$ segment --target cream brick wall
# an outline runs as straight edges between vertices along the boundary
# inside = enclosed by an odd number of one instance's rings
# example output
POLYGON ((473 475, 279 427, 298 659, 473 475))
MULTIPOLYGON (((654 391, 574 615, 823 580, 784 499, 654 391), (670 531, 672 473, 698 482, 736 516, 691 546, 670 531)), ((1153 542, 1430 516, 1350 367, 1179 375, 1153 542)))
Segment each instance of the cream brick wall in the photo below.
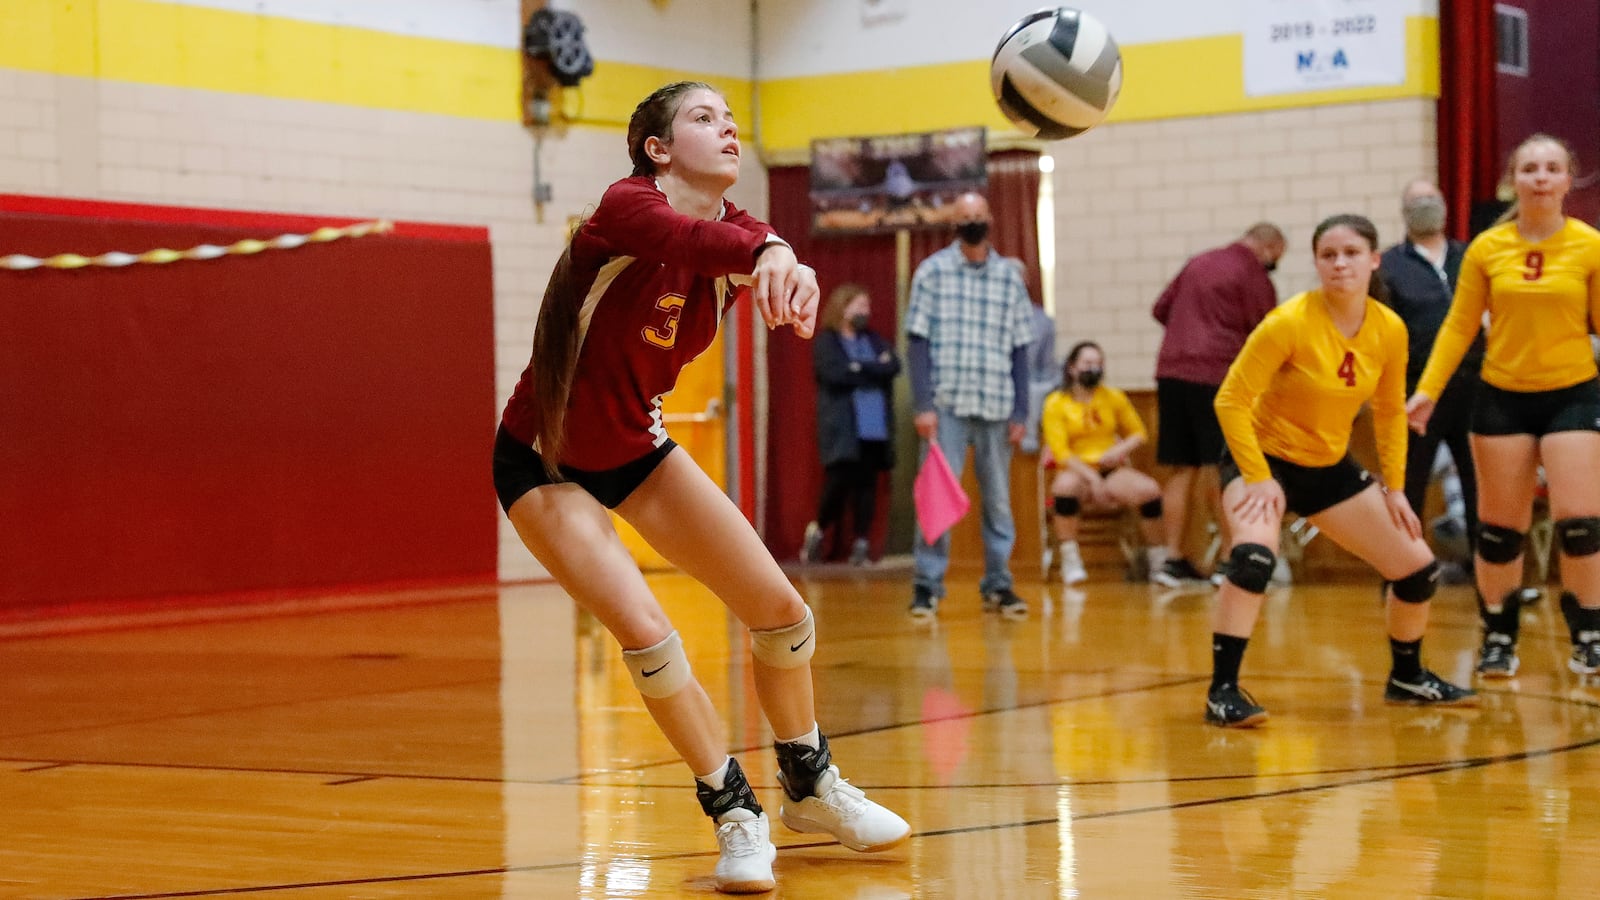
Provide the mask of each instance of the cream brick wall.
MULTIPOLYGON (((552 185, 554 198, 538 222, 532 202, 534 141, 519 124, 68 77, 0 69, 0 192, 308 214, 399 219, 488 226, 493 246, 497 412, 527 363, 538 306, 546 280, 564 241, 567 219, 594 205, 607 185, 630 171, 621 130, 578 128, 546 137, 541 160, 542 178, 552 185)), ((495 507, 484 511, 501 519, 501 577, 510 580, 544 575, 495 507)), ((751 152, 745 176, 730 197, 759 216, 766 215, 766 178, 751 152)))
POLYGON ((1309 250, 1310 232, 1323 217, 1340 212, 1357 212, 1373 219, 1385 246, 1402 237, 1398 197, 1406 181, 1434 176, 1436 167, 1435 106, 1431 98, 1388 101, 1153 122, 1106 125, 1076 139, 1053 143, 1057 271, 1055 281, 1058 338, 1062 349, 1079 339, 1095 339, 1105 346, 1113 383, 1130 388, 1153 387, 1155 358, 1163 333, 1148 312, 1162 289, 1193 253, 1230 242, 1257 220, 1273 221, 1285 230, 1290 245, 1274 278, 1281 300, 1317 284, 1309 250))

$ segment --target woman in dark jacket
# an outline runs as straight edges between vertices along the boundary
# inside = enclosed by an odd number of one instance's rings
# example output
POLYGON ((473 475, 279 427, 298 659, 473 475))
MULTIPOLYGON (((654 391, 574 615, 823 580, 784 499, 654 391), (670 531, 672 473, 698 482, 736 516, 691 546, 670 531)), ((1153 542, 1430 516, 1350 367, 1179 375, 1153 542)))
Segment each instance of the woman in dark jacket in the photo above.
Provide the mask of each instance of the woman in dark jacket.
POLYGON ((868 562, 868 536, 874 516, 879 475, 893 466, 891 435, 891 384, 901 365, 888 341, 869 329, 871 298, 859 284, 844 284, 832 291, 822 315, 822 327, 814 341, 814 373, 818 386, 817 404, 818 444, 826 476, 816 519, 807 525, 801 555, 803 562, 818 561, 825 530, 840 522, 846 504, 851 504, 853 535, 849 561, 858 566, 868 562))

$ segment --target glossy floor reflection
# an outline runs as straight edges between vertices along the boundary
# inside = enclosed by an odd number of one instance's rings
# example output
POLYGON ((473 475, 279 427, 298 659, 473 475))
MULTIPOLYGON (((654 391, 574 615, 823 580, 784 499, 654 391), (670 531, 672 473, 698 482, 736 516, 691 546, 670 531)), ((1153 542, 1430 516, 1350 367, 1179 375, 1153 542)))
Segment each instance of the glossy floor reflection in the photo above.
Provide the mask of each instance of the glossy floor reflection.
MULTIPOLYGON (((1209 662, 1209 594, 1168 594, 1141 585, 1093 584, 1080 591, 1022 585, 1035 614, 1015 624, 981 614, 974 584, 957 580, 937 622, 908 621, 904 580, 857 577, 800 582, 820 624, 816 669, 820 717, 845 775, 913 822, 914 839, 892 852, 867 857, 774 825, 781 898, 1012 897, 1588 897, 1600 873, 1600 692, 1566 672, 1564 630, 1549 603, 1532 608, 1524 625, 1522 676, 1490 692, 1481 711, 1418 711, 1380 703, 1388 652, 1372 586, 1302 586, 1273 592, 1246 660, 1244 682, 1274 716, 1260 731, 1224 732, 1200 722, 1209 662)), ((363 607, 252 616, 204 611, 148 628, 109 619, 0 631, 0 898, 317 897, 557 898, 710 896, 715 847, 685 771, 645 714, 611 640, 548 585, 361 600, 363 607)), ((678 575, 653 578, 764 802, 779 804, 768 730, 755 702, 743 632, 701 588, 678 575)), ((1477 635, 1469 592, 1455 587, 1441 593, 1425 656, 1446 677, 1465 678, 1477 635)))

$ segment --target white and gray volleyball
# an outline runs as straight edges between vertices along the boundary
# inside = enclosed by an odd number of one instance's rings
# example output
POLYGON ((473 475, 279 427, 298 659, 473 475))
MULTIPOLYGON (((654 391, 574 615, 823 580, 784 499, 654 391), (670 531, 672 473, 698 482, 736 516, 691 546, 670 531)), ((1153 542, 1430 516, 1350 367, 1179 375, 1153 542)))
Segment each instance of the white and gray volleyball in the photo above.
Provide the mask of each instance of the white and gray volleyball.
POLYGON ((1025 16, 1008 30, 998 44, 991 63, 991 87, 1002 113, 1026 134, 1046 140, 1064 139, 1083 133, 1103 121, 1118 98, 1122 80, 1121 54, 1117 44, 1101 21, 1080 10, 1064 7, 1043 9, 1025 16))

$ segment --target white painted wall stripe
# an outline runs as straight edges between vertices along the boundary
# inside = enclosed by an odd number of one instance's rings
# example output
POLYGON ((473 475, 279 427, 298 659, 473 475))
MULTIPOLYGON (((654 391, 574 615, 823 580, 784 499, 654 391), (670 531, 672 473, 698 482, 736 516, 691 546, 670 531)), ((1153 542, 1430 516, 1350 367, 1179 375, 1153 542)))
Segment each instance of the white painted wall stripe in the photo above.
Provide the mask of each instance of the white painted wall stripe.
POLYGON ((163 0, 171 4, 202 7, 339 26, 353 27, 418 37, 426 37, 506 48, 520 48, 520 8, 518 0, 163 0))

